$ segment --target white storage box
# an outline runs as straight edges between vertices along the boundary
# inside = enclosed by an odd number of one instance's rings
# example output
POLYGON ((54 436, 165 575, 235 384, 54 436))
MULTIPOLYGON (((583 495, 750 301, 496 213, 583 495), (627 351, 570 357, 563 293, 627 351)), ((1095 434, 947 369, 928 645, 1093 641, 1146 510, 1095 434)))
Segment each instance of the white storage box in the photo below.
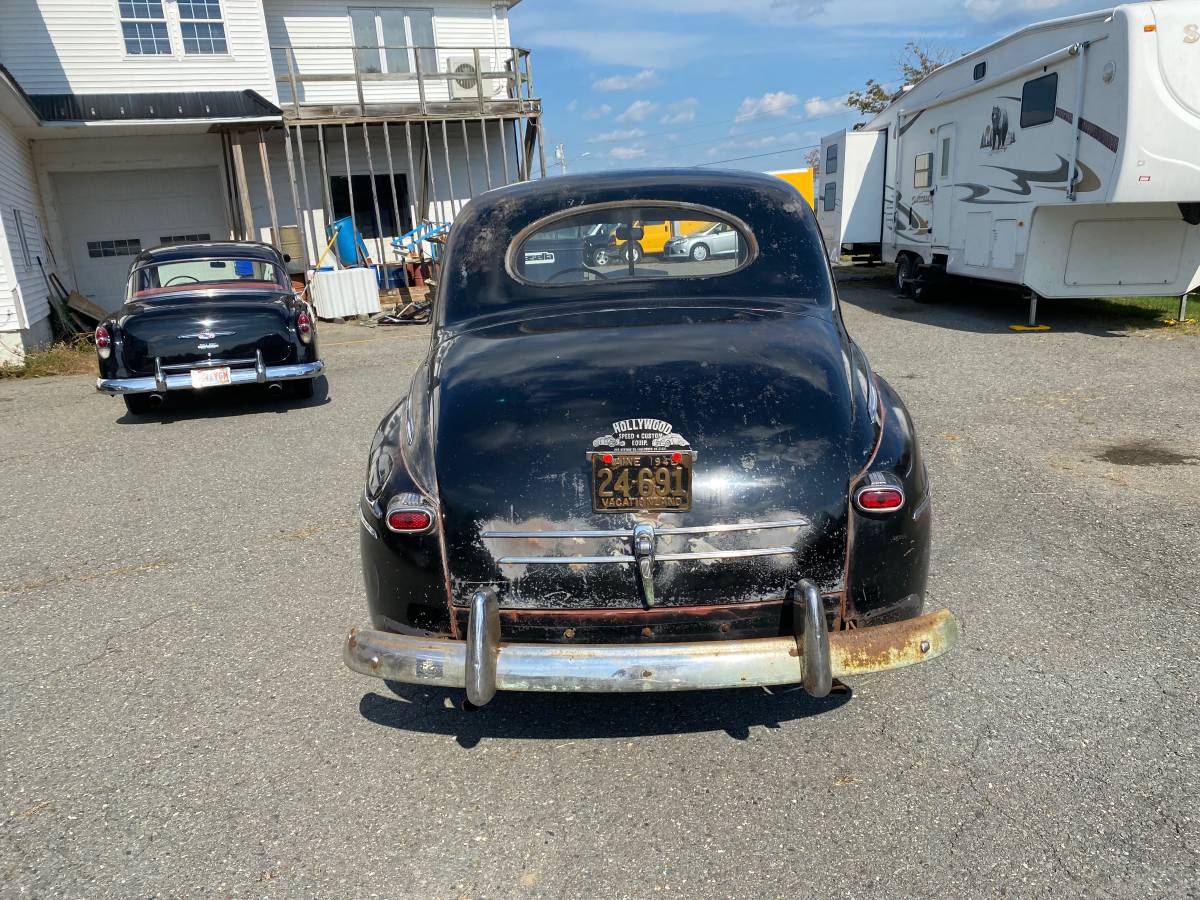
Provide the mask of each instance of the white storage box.
POLYGON ((318 271, 311 285, 312 298, 318 318, 329 319, 373 314, 380 311, 379 292, 374 270, 365 267, 338 270, 318 271))

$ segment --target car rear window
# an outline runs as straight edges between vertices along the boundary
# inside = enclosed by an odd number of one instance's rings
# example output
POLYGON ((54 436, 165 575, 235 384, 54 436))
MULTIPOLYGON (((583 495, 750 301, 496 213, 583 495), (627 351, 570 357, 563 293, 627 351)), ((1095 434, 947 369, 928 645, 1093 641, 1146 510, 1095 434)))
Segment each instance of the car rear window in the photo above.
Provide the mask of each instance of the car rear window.
POLYGON ((216 284, 267 284, 285 286, 289 283, 286 274, 271 262, 259 259, 222 258, 218 259, 185 259, 141 266, 132 273, 131 293, 135 295, 167 288, 187 289, 210 287, 216 284))
POLYGON ((728 215, 702 206, 643 204, 607 204, 552 215, 523 230, 514 240, 508 259, 509 273, 519 281, 540 286, 584 285, 627 280, 701 278, 728 274, 750 263, 758 247, 747 226, 728 215))

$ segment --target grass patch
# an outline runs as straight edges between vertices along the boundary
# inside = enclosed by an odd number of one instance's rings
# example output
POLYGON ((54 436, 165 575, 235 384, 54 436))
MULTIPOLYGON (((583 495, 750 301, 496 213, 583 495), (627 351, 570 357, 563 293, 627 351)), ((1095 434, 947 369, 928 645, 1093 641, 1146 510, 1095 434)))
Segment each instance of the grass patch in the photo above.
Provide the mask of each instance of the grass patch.
POLYGON ((81 337, 69 342, 59 342, 48 346, 27 351, 21 364, 0 364, 0 378, 31 378, 64 375, 94 375, 97 371, 97 363, 94 346, 89 338, 81 337))
POLYGON ((1051 302, 1059 309, 1110 324, 1122 324, 1130 328, 1144 328, 1173 327, 1190 334, 1200 334, 1197 322, 1200 317, 1200 297, 1189 297, 1187 319, 1181 323, 1177 319, 1180 301, 1178 297, 1164 296, 1160 297, 1118 297, 1087 299, 1061 299, 1047 302, 1047 307, 1051 302))

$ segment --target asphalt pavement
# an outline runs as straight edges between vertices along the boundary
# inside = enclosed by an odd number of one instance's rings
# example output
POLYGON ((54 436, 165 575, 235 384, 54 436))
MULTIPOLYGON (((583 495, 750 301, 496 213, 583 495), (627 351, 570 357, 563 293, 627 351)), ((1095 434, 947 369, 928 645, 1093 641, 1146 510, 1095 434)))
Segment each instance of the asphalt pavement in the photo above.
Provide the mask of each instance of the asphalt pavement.
POLYGON ((842 284, 846 321, 877 369, 904 395, 920 431, 934 484, 935 530, 929 606, 950 606, 963 620, 962 645, 951 655, 919 667, 852 680, 852 692, 816 702, 797 690, 634 696, 501 695, 478 713, 456 709, 459 692, 389 685, 349 673, 339 655, 346 628, 366 620, 354 517, 370 435, 428 346, 427 328, 322 327, 328 386, 306 404, 268 401, 251 391, 178 404, 154 419, 134 419, 82 377, 0 383, 0 892, 5 896, 634 897, 1183 896, 1200 892, 1198 649, 1200 642, 1200 422, 1197 383, 1200 339, 1164 329, 1132 330, 1042 303, 1048 334, 1011 333, 1024 312, 1017 298, 966 291, 931 307, 895 298, 883 283, 852 276, 842 284))

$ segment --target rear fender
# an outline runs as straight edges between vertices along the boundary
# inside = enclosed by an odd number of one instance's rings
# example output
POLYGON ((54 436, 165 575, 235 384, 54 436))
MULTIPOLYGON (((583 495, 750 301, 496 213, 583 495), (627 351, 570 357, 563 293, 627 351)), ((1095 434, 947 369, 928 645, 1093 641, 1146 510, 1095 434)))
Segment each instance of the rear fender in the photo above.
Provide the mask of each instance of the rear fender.
POLYGON ((858 624, 871 625, 916 616, 922 607, 928 572, 932 515, 927 472, 909 413, 897 394, 883 378, 875 375, 882 420, 880 439, 874 458, 863 475, 851 485, 850 497, 874 473, 893 476, 903 485, 905 505, 893 514, 869 515, 857 511, 851 501, 849 513, 851 536, 848 553, 847 602, 846 618, 858 624))
POLYGON ((407 400, 403 400, 385 416, 374 437, 368 461, 367 485, 360 499, 360 534, 362 566, 371 617, 376 627, 403 633, 444 635, 452 632, 445 573, 440 512, 436 500, 413 473, 407 454, 411 424, 407 400), (398 534, 387 529, 385 518, 388 501, 399 494, 419 494, 437 512, 435 528, 424 534, 398 534))

